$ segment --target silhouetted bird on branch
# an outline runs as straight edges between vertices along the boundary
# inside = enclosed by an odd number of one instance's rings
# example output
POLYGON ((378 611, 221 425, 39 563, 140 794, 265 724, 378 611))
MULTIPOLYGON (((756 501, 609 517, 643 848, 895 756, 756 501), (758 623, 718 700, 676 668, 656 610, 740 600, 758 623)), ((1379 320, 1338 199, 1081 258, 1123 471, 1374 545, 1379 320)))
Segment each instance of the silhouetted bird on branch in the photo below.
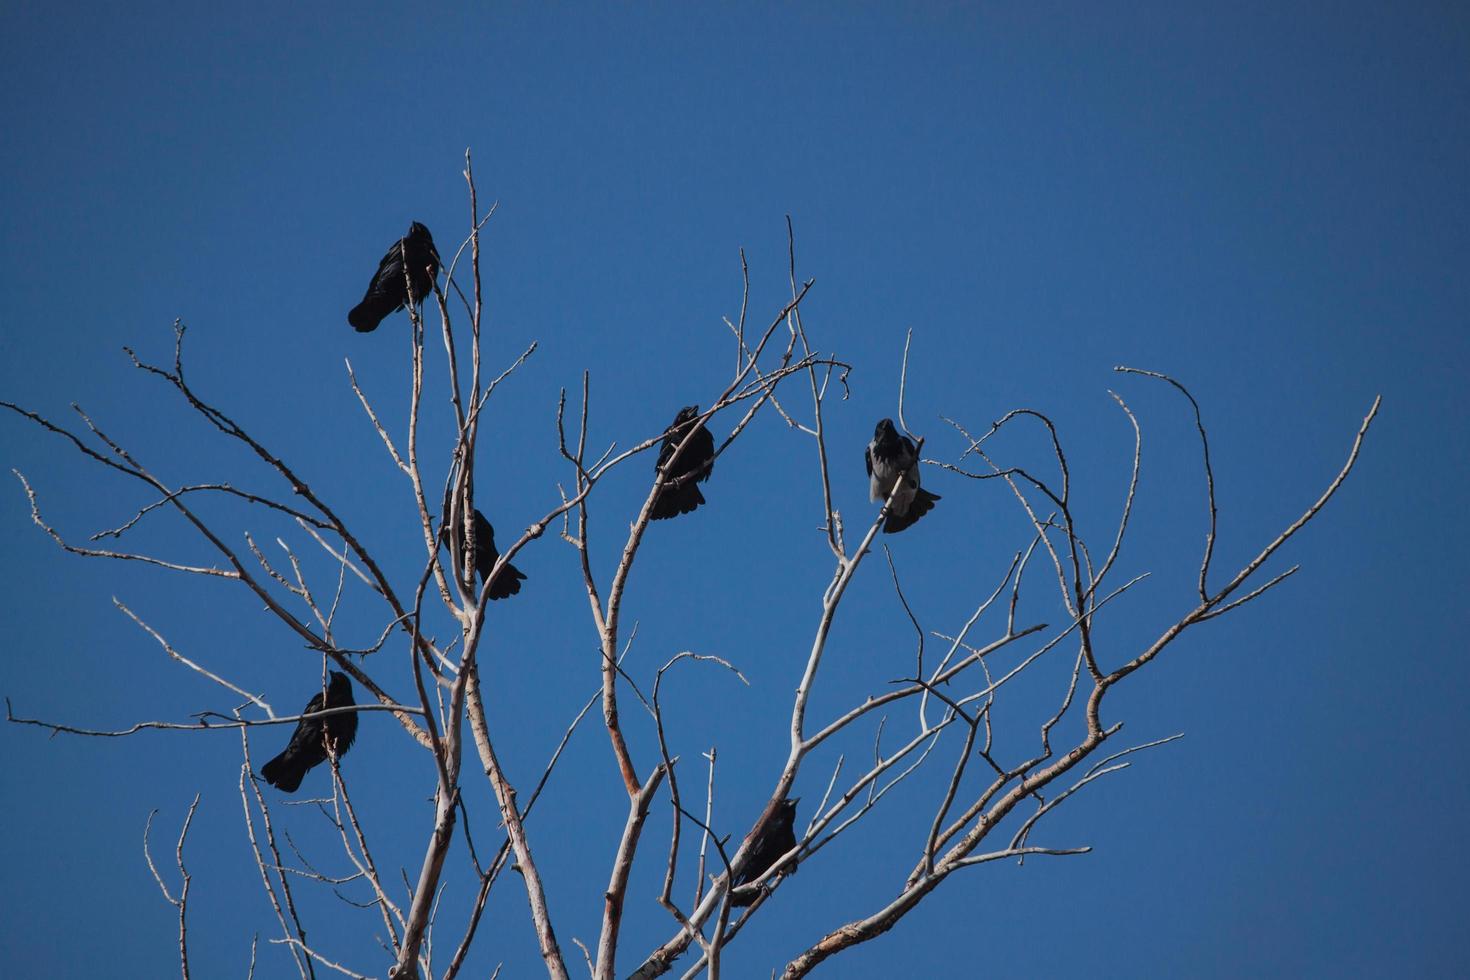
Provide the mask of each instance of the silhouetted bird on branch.
MULTIPOLYGON (((794 833, 795 811, 799 799, 781 800, 776 813, 752 844, 748 859, 744 868, 733 883, 732 888, 737 888, 755 881, 770 868, 782 856, 796 847, 797 842, 794 833)), ((753 903, 760 893, 760 889, 753 889, 743 894, 732 892, 730 901, 733 906, 747 906, 753 903)), ((783 872, 788 874, 794 872, 794 866, 783 872)))
MULTIPOLYGON (((477 508, 474 512, 474 528, 475 550, 473 565, 482 582, 490 575, 500 555, 494 541, 494 528, 477 508)), ((497 576, 488 594, 488 599, 497 600, 519 593, 522 581, 527 577, 514 566, 508 562, 497 576)), ((441 527, 439 538, 441 546, 449 541, 449 524, 441 527)))
MULTIPOLYGON (((354 711, 318 718, 304 718, 299 721, 286 749, 262 767, 261 776, 270 784, 287 793, 296 792, 307 772, 328 759, 323 736, 329 737, 339 758, 346 753, 354 741, 358 724, 358 713, 354 711)), ((321 691, 314 695, 301 714, 309 715, 324 709, 355 705, 350 679, 342 672, 332 671, 324 700, 321 691)))
POLYGON ((676 449, 693 427, 699 415, 698 405, 681 408, 665 432, 655 469, 665 471, 666 480, 655 501, 651 515, 652 520, 665 519, 691 512, 706 502, 697 484, 708 479, 712 472, 715 449, 713 437, 707 428, 703 428, 691 437, 677 461, 671 465, 676 449))
POLYGON ((431 292, 440 267, 440 259, 428 229, 420 222, 413 222, 406 236, 390 248, 383 258, 361 302, 348 313, 348 322, 359 332, 372 332, 385 317, 409 303, 419 303, 431 292), (408 267, 408 277, 404 271, 405 259, 408 267))
MULTIPOLYGON (((495 544, 493 527, 478 509, 474 512, 475 568, 482 581, 488 578, 500 556, 495 544)), ((499 600, 518 593, 526 576, 511 564, 507 562, 493 581, 487 596, 492 600, 499 600)))
POLYGON ((883 529, 885 533, 896 533, 907 528, 932 509, 940 496, 920 488, 919 465, 916 447, 910 439, 899 434, 890 419, 884 418, 877 424, 874 437, 865 450, 865 463, 870 479, 870 501, 885 501, 894 489, 895 483, 902 480, 902 484, 892 502, 883 529))

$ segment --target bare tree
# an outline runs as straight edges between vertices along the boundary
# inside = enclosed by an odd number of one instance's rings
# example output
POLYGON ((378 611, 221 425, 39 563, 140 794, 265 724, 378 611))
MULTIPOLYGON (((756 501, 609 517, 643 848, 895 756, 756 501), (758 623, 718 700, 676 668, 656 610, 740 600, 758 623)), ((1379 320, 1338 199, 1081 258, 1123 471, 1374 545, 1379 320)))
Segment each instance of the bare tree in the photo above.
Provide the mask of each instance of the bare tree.
MULTIPOLYGON (((204 711, 185 721, 149 720, 112 731, 7 714, 11 722, 89 736, 122 736, 149 729, 240 733, 242 823, 279 934, 268 939, 304 978, 330 971, 356 977, 350 961, 393 977, 456 977, 464 968, 491 891, 514 866, 548 976, 570 976, 533 843, 532 812, 578 725, 597 704, 627 808, 606 878, 579 884, 604 896, 597 942, 578 945, 592 978, 720 975, 722 952, 766 906, 785 878, 856 825, 919 769, 943 774, 938 800, 908 799, 913 863, 897 891, 859 918, 819 936, 784 966, 790 979, 889 930, 955 873, 994 861, 1085 854, 1088 846, 1046 840, 1044 819, 1090 783, 1131 766, 1133 755, 1181 736, 1121 743, 1122 720, 1104 718, 1106 696, 1198 624, 1234 612, 1295 573, 1295 565, 1261 582, 1263 566, 1330 501, 1352 469, 1380 403, 1364 417, 1340 470, 1315 502, 1238 570, 1215 571, 1216 501, 1208 438, 1199 405, 1179 381, 1155 372, 1120 366, 1120 373, 1170 384, 1189 402, 1198 429, 1208 523, 1192 606, 1163 616, 1157 634, 1124 651, 1099 648, 1095 626, 1110 604, 1145 576, 1118 582, 1112 575, 1128 534, 1142 460, 1142 429, 1121 395, 1110 393, 1134 434, 1128 491, 1102 550, 1094 552, 1077 520, 1071 469, 1055 424, 1041 411, 1018 408, 980 432, 946 418, 960 445, 952 461, 925 458, 924 464, 969 480, 1003 482, 1030 525, 1000 580, 983 586, 967 619, 942 629, 929 628, 913 612, 893 556, 883 549, 889 579, 915 633, 911 674, 828 717, 808 717, 843 597, 871 554, 891 500, 849 534, 833 498, 824 412, 833 393, 846 397, 850 365, 812 345, 801 310, 814 283, 798 281, 791 248, 788 301, 759 324, 748 320, 750 277, 742 252, 743 296, 738 318, 726 320, 735 352, 734 369, 655 477, 621 541, 611 576, 598 576, 592 534, 604 478, 661 443, 663 432, 644 433, 624 448, 591 444, 591 375, 558 400, 555 421, 564 479, 547 478, 545 511, 508 545, 476 584, 475 472, 485 409, 500 384, 537 351, 535 342, 495 377, 482 366, 481 231, 495 210, 481 211, 466 154, 471 224, 429 306, 446 354, 442 388, 425 381, 426 317, 412 306, 409 416, 396 437, 347 365, 348 381, 398 473, 411 485, 423 552, 412 567, 391 567, 289 463, 185 378, 184 327, 176 323, 172 362, 160 365, 127 351, 135 367, 175 391, 185 409, 243 448, 289 495, 248 490, 229 482, 167 483, 81 409, 78 430, 8 402, 1 404, 121 479, 143 485, 155 498, 124 523, 76 544, 47 522, 37 490, 18 472, 36 524, 68 552, 236 581, 328 667, 345 672, 370 695, 361 705, 318 712, 386 712, 418 747, 435 783, 432 814, 423 827, 421 864, 399 887, 381 870, 335 754, 330 759, 332 794, 316 803, 353 871, 338 877, 324 873, 284 835, 251 758, 251 731, 299 722, 229 678, 227 666, 192 660, 121 603, 117 605, 173 659, 242 699, 230 712, 204 711), (739 663, 682 650, 640 680, 623 666, 635 633, 623 620, 623 604, 656 501, 697 432, 719 424, 718 458, 767 411, 810 444, 820 482, 823 537, 832 563, 789 714, 789 751, 752 826, 714 827, 717 750, 687 762, 669 746, 662 707, 668 675, 682 665, 711 664, 744 679, 739 663), (539 773, 506 771, 480 685, 487 601, 494 575, 550 529, 575 550, 599 650, 585 680, 597 687, 539 773), (618 965, 630 876, 656 808, 667 806, 667 837, 646 860, 663 866, 662 891, 648 903, 669 917, 669 939, 618 965), (297 896, 304 887, 340 891, 351 883, 367 898, 382 947, 327 950, 312 945, 297 896), (841 747, 787 853, 749 874, 752 847, 822 746, 841 747), (1010 683, 1056 649, 1072 663, 1050 711, 998 734, 992 711, 1010 683), (216 554, 213 564, 192 564, 97 541, 124 539, 153 511, 172 511, 216 554), (205 515, 195 501, 222 495, 290 521, 300 534, 279 559, 205 515), (443 392, 454 413, 445 481, 430 488, 420 462, 421 410, 426 394, 443 392), (382 605, 376 643, 361 649, 339 644, 336 627, 346 591, 362 589, 382 605), (1015 426, 1031 426, 1054 464, 1041 474, 994 459, 990 438, 1015 426), (451 912, 439 903, 451 869, 445 858, 458 833, 473 857, 469 904, 451 912), (463 797, 466 752, 471 752, 500 812, 472 821, 463 797), (636 758, 625 733, 630 717, 653 732, 658 756, 636 758), (1036 576, 1058 623, 1033 618, 1022 591, 1036 576), (297 550, 322 548, 336 574, 312 581, 297 550), (435 923, 455 933, 448 959, 434 957, 435 923), (440 642, 431 621, 447 616, 454 639, 440 642), (476 838, 498 838, 493 854, 476 850, 476 838)), ((179 966, 189 976, 187 904, 191 882, 182 855, 197 796, 178 836, 178 896, 144 853, 166 900, 178 909, 179 966)), ((909 341, 900 364, 897 421, 923 450, 904 417, 909 341)), ((771 541, 771 549, 805 547, 802 541, 771 541)))

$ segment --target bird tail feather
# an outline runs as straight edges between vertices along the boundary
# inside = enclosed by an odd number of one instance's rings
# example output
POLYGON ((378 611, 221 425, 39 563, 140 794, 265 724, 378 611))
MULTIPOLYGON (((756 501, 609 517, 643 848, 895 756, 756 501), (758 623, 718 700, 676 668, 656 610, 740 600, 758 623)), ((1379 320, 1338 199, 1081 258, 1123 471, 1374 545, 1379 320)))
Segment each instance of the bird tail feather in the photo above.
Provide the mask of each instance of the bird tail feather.
POLYGON ((668 483, 661 490, 650 515, 653 520, 667 519, 691 512, 707 502, 696 483, 692 481, 680 484, 668 483))
POLYGON ((348 320, 357 332, 371 332, 377 328, 383 319, 393 312, 396 307, 390 298, 369 294, 348 313, 348 320))
POLYGON ((906 513, 901 515, 890 512, 885 521, 883 531, 888 534, 897 533, 906 529, 915 523, 918 519, 932 510, 935 502, 941 499, 940 495, 934 494, 922 488, 918 488, 909 506, 906 513))
POLYGON ((287 793, 295 792, 299 787, 304 777, 306 770, 287 757, 287 753, 283 752, 265 764, 261 770, 261 775, 268 783, 287 793))
POLYGON ((493 581, 487 597, 491 600, 499 600, 519 593, 521 589, 521 583, 526 577, 514 565, 507 563, 493 581))

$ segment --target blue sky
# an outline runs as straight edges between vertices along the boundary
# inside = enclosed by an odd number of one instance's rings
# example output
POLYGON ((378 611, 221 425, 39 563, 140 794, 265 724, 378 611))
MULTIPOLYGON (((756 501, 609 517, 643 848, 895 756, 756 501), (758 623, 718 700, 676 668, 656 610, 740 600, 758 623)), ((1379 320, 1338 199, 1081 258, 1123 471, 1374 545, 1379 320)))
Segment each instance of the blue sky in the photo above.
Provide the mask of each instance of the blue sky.
MULTIPOLYGON (((17 4, 0 11, 0 169, 1 397, 60 418, 74 400, 168 480, 231 478, 280 490, 127 363, 122 345, 162 360, 182 317, 193 383, 298 466, 403 578, 420 562, 410 497, 346 386, 344 356, 400 431, 407 384, 405 317, 359 337, 344 322, 383 250, 416 218, 448 249, 467 225, 461 154, 473 147, 482 200, 499 200, 484 247, 492 365, 506 365, 534 338, 541 348, 492 402, 498 452, 481 456, 476 487, 503 536, 556 501, 555 395, 592 370, 594 441, 634 442, 726 381, 744 246, 752 272, 752 320, 768 319, 786 298, 786 214, 796 225, 798 275, 817 281, 803 309, 814 343, 853 364, 851 395, 827 416, 838 506, 854 527, 870 514, 859 456, 877 418, 893 413, 902 338, 914 328, 907 418, 939 459, 963 448, 939 416, 981 428, 1014 406, 1048 411, 1066 441, 1094 548, 1109 540, 1126 483, 1131 433, 1106 391, 1121 393, 1145 426, 1143 482, 1119 580, 1152 571, 1104 620, 1105 660, 1122 663, 1188 607, 1205 526, 1188 404, 1166 386, 1111 373, 1117 363, 1169 372, 1191 386, 1210 426, 1220 505, 1219 572, 1240 565, 1312 501, 1336 472, 1373 396, 1385 398, 1359 467, 1339 497, 1274 566, 1303 568, 1271 597, 1199 629, 1108 701, 1131 743, 1187 732, 1049 817, 1047 844, 1095 846, 1090 856, 971 869, 883 938, 827 966, 830 976, 938 975, 975 967, 1028 976, 1452 975, 1467 970, 1461 927, 1470 781, 1454 747, 1465 718, 1466 370, 1470 365, 1470 18, 1458 4, 1016 5, 824 8, 813 5, 444 8, 151 5, 64 10, 17 4)), ((272 926, 241 829, 234 736, 149 734, 105 742, 0 728, 5 961, 21 976, 167 975, 176 968, 173 914, 150 880, 138 846, 150 808, 168 842, 195 791, 202 800, 189 848, 196 975, 243 973, 252 933, 272 926)), ((642 679, 682 648, 729 656, 752 683, 693 668, 670 679, 674 746, 687 760, 718 744, 717 821, 737 834, 756 814, 785 756, 785 718, 830 568, 811 444, 770 417, 721 460, 699 513, 654 529, 636 572, 628 613, 641 624, 628 669, 642 679)), ((233 706, 113 608, 114 595, 184 652, 289 708, 309 697, 318 664, 236 588, 62 554, 34 525, 18 481, 0 495, 6 639, 0 686, 19 714, 113 726, 233 706)), ((596 681, 596 648, 572 550, 550 534, 524 552, 525 591, 496 609, 489 700, 511 774, 527 785, 596 681)), ((917 780, 860 830, 807 863, 727 954, 733 976, 765 976, 827 931, 891 897, 915 858, 912 837, 943 784, 917 780)), ((931 474, 941 506, 891 545, 915 610, 929 628, 952 632, 1027 540, 1026 520, 1003 487, 931 474)), ((622 804, 602 731, 580 730, 532 826, 561 940, 593 941, 622 804)), ((368 716, 345 767, 387 867, 417 866, 430 820, 431 769, 389 721, 368 716)), ((815 711, 831 713, 903 671, 913 640, 880 561, 865 566, 839 619, 815 711)), ((54 523, 75 538, 124 521, 147 499, 11 417, 0 422, 2 462, 27 474, 54 523)), ((477 966, 519 978, 539 971, 518 879, 493 894, 477 966)), ((356 969, 379 972, 371 915, 320 896, 310 902, 314 935, 356 969)), ((623 965, 666 938, 671 920, 652 906, 663 856, 654 834, 634 877, 623 965)), ((594 530, 603 575, 650 476, 642 460, 607 485, 594 530)), ((1070 667, 1063 654, 1013 703, 1008 751, 1031 747, 1034 712, 1070 667)), ((144 526, 138 543, 183 560, 207 553, 167 517, 144 526)), ((268 542, 294 529, 221 505, 210 516, 268 542)), ((317 815, 278 807, 312 853, 333 854, 317 815)), ((996 447, 1007 460, 1042 465, 1035 434, 1017 430, 996 447)), ((409 698, 401 649, 368 668, 409 698)), ((354 637, 376 636, 380 612, 350 593, 354 637)), ((832 758, 804 770, 796 792, 818 798, 832 758)), ((487 795, 476 786, 479 840, 495 838, 487 795)), ((1038 576, 1030 596, 1039 619, 1058 615, 1038 576)), ((641 718, 632 751, 645 767, 654 745, 641 718)), ((290 968, 271 946, 261 976, 290 968)))

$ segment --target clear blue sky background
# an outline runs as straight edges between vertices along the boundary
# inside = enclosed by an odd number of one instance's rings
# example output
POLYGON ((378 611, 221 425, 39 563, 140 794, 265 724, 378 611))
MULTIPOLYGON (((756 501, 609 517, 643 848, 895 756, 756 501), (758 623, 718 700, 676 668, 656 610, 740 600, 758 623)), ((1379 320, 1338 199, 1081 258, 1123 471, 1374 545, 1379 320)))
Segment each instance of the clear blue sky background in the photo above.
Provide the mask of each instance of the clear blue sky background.
MULTIPOLYGON (((1337 469, 1374 394, 1385 403, 1357 473, 1283 559, 1304 569, 1270 598, 1196 631, 1108 703, 1130 742, 1188 732, 1059 811, 1038 842, 1096 847, 1090 856, 972 869, 887 935, 825 969, 844 978, 984 972, 1028 976, 1445 976, 1466 973, 1465 573, 1470 279, 1470 20, 1461 4, 1160 4, 821 9, 811 6, 466 9, 390 3, 353 8, 8 4, 0 15, 1 396, 59 417, 75 399, 167 480, 228 478, 281 490, 126 363, 121 345, 166 359, 175 316, 187 320, 192 381, 297 465, 407 584, 420 565, 409 495, 346 387, 345 356, 401 434, 408 344, 403 315, 360 337, 344 321, 384 248, 418 218, 450 249, 467 223, 460 157, 473 147, 483 199, 502 202, 485 239, 492 365, 504 365, 533 338, 542 348, 493 402, 497 454, 481 454, 480 498, 505 536, 546 510, 566 475, 551 440, 556 391, 593 369, 595 440, 632 442, 718 390, 733 358, 721 317, 739 311, 739 247, 752 263, 754 321, 777 310, 785 294, 785 214, 793 215, 815 343, 853 363, 852 396, 828 416, 838 505, 854 527, 871 515, 858 456, 876 418, 892 413, 904 330, 915 329, 908 419, 943 459, 961 448, 939 415, 982 428, 1012 406, 1050 411, 1068 444, 1094 548, 1110 541, 1132 434, 1106 393, 1114 387, 1142 417, 1146 455, 1134 534, 1115 574, 1154 573, 1103 620, 1103 660, 1118 664, 1187 608, 1206 525, 1188 405, 1167 387, 1110 373, 1120 362, 1170 372, 1193 386, 1211 427, 1221 510, 1220 573, 1244 561, 1315 498, 1337 469)), ((155 734, 102 742, 0 728, 2 963, 18 977, 167 976, 176 969, 173 914, 151 883, 139 847, 145 814, 156 806, 167 843, 195 791, 202 798, 190 849, 196 976, 243 975, 252 931, 274 932, 241 829, 235 736, 155 734)), ((719 463, 703 512, 654 530, 637 570, 627 614, 642 625, 628 667, 640 679, 681 648, 730 656, 752 683, 693 668, 671 678, 673 747, 688 761, 719 745, 718 823, 737 834, 754 818, 785 756, 785 716, 829 571, 811 443, 770 418, 719 463)), ((64 555, 36 528, 16 482, 0 493, 5 638, 0 687, 19 713, 110 726, 233 706, 113 609, 114 595, 189 654, 290 710, 311 692, 318 664, 235 586, 64 555)), ((572 550, 551 534, 524 553, 525 592, 497 608, 487 674, 503 756, 526 787, 596 679, 596 650, 572 550)), ((942 784, 931 778, 894 793, 866 827, 807 863, 727 955, 733 976, 764 976, 831 928, 875 908, 901 884, 942 784)), ((953 631, 1028 538, 1024 518, 1004 487, 931 475, 941 507, 891 544, 925 626, 953 631)), ((565 953, 593 940, 622 805, 602 731, 581 730, 531 827, 565 953)), ((417 867, 430 819, 431 768, 393 724, 369 716, 346 767, 385 868, 417 867)), ((906 669, 912 640, 880 560, 865 566, 839 622, 814 712, 825 717, 906 669)), ((147 498, 14 418, 0 421, 3 465, 25 471, 57 526, 76 538, 123 521, 147 498)), ((492 897, 477 967, 517 978, 539 973, 519 880, 507 875, 492 897)), ((306 900, 313 939, 357 970, 382 971, 374 916, 320 896, 306 900)), ((654 905, 668 813, 660 802, 632 888, 625 966, 671 932, 654 905)), ((1004 756, 1019 758, 1071 660, 1060 650, 998 716, 1004 756)), ((642 459, 607 486, 593 540, 603 576, 650 475, 642 459)), ((210 560, 204 545, 162 514, 136 542, 179 559, 210 560)), ((277 808, 299 842, 336 873, 344 864, 313 811, 277 808)), ((232 537, 305 539, 259 514, 210 505, 232 537)), ((345 639, 370 643, 382 612, 351 591, 345 639)), ((411 694, 401 644, 369 666, 401 698, 411 694)), ((996 446, 1004 460, 1038 463, 1036 435, 1018 431, 996 446)), ((470 793, 482 849, 496 839, 486 792, 470 793)), ((796 792, 819 798, 832 754, 805 769, 796 792)), ((651 764, 649 726, 630 705, 634 755, 651 764)), ((1032 581, 1032 617, 1059 621, 1040 575, 1032 581)), ((259 976, 286 975, 285 953, 268 947, 259 976)), ((428 444, 445 446, 441 400, 428 444)), ((842 749, 865 758, 871 730, 842 749)))

